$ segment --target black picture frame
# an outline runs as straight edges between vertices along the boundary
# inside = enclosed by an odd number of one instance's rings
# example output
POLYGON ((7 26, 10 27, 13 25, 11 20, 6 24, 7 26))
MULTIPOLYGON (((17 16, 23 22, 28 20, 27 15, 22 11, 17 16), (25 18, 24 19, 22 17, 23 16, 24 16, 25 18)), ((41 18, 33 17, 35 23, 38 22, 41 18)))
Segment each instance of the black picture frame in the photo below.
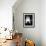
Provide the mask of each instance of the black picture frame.
POLYGON ((35 13, 23 13, 23 27, 28 28, 34 28, 35 26, 35 13))

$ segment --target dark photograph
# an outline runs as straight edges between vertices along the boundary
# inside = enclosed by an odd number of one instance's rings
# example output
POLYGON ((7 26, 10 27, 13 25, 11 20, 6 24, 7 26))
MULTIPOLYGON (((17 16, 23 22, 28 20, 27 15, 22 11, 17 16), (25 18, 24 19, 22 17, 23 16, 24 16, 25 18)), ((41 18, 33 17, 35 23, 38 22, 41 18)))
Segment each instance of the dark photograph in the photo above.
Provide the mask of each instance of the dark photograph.
POLYGON ((23 26, 26 27, 34 27, 35 25, 34 26, 35 22, 35 13, 24 13, 23 24, 24 22, 23 26))
POLYGON ((32 15, 25 15, 25 25, 32 25, 32 15))

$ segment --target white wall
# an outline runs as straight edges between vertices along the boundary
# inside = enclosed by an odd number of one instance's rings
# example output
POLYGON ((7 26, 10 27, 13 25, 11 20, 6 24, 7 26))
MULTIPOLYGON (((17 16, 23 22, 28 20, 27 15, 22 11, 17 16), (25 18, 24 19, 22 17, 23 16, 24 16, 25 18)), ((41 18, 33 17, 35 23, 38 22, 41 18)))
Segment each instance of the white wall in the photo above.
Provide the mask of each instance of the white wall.
POLYGON ((17 0, 0 0, 0 27, 6 27, 10 29, 12 28, 12 7, 16 1, 17 0))
POLYGON ((46 0, 42 0, 41 3, 41 23, 40 21, 41 25, 41 34, 42 42, 42 46, 46 46, 46 0))
POLYGON ((29 39, 33 39, 35 42, 36 46, 42 46, 46 46, 46 0, 23 0, 18 6, 18 3, 14 4, 13 9, 14 14, 15 18, 14 17, 15 21, 15 29, 19 30, 18 31, 18 32, 22 32, 23 33, 25 38, 27 37, 29 39), (25 13, 26 12, 30 12, 33 13, 31 12, 35 13, 35 28, 24 28, 23 25, 23 13, 25 13), (40 45, 40 44, 41 44, 42 45, 40 45))
POLYGON ((27 38, 35 41, 36 46, 41 46, 41 34, 40 25, 40 21, 41 17, 40 19, 41 13, 40 14, 41 8, 41 1, 39 0, 23 0, 19 5, 18 4, 16 8, 16 3, 13 8, 15 23, 14 21, 15 27, 15 29, 19 31, 17 32, 22 32, 23 33, 23 37, 26 39, 27 38), (35 13, 35 28, 24 28, 23 25, 23 13, 35 13))

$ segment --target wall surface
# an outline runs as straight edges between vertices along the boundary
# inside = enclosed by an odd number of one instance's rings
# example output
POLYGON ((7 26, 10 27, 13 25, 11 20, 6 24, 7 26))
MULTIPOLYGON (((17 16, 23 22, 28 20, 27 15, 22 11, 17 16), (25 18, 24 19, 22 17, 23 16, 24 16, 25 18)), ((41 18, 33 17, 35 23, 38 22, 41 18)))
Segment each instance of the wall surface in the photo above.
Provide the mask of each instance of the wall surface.
POLYGON ((7 27, 8 29, 12 29, 12 7, 16 1, 17 0, 0 0, 0 27, 7 27))
POLYGON ((40 21, 41 17, 40 19, 41 13, 40 14, 41 10, 41 1, 39 0, 23 0, 18 6, 17 3, 13 6, 13 10, 14 18, 15 21, 14 22, 15 26, 15 30, 18 30, 18 32, 22 32, 23 34, 24 39, 27 39, 25 38, 29 39, 34 40, 36 45, 37 46, 41 46, 41 34, 40 25, 40 21), (35 13, 35 27, 33 28, 24 28, 23 25, 23 13, 35 13), (16 7, 16 5, 17 5, 17 6, 16 7))
POLYGON ((41 36, 42 40, 41 38, 42 42, 42 46, 46 46, 46 0, 42 0, 41 3, 41 19, 39 20, 41 20, 40 24, 41 22, 40 26, 41 24, 40 30, 41 28, 41 36))

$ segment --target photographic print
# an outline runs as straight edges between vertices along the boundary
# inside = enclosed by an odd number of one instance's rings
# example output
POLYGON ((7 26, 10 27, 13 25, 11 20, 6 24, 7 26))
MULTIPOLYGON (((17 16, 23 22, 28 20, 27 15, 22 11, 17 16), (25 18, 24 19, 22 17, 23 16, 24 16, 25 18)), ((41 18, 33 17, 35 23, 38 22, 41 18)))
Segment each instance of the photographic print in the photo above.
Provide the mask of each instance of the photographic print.
POLYGON ((31 28, 35 27, 35 13, 24 13, 23 16, 23 26, 26 27, 31 27, 31 28))

